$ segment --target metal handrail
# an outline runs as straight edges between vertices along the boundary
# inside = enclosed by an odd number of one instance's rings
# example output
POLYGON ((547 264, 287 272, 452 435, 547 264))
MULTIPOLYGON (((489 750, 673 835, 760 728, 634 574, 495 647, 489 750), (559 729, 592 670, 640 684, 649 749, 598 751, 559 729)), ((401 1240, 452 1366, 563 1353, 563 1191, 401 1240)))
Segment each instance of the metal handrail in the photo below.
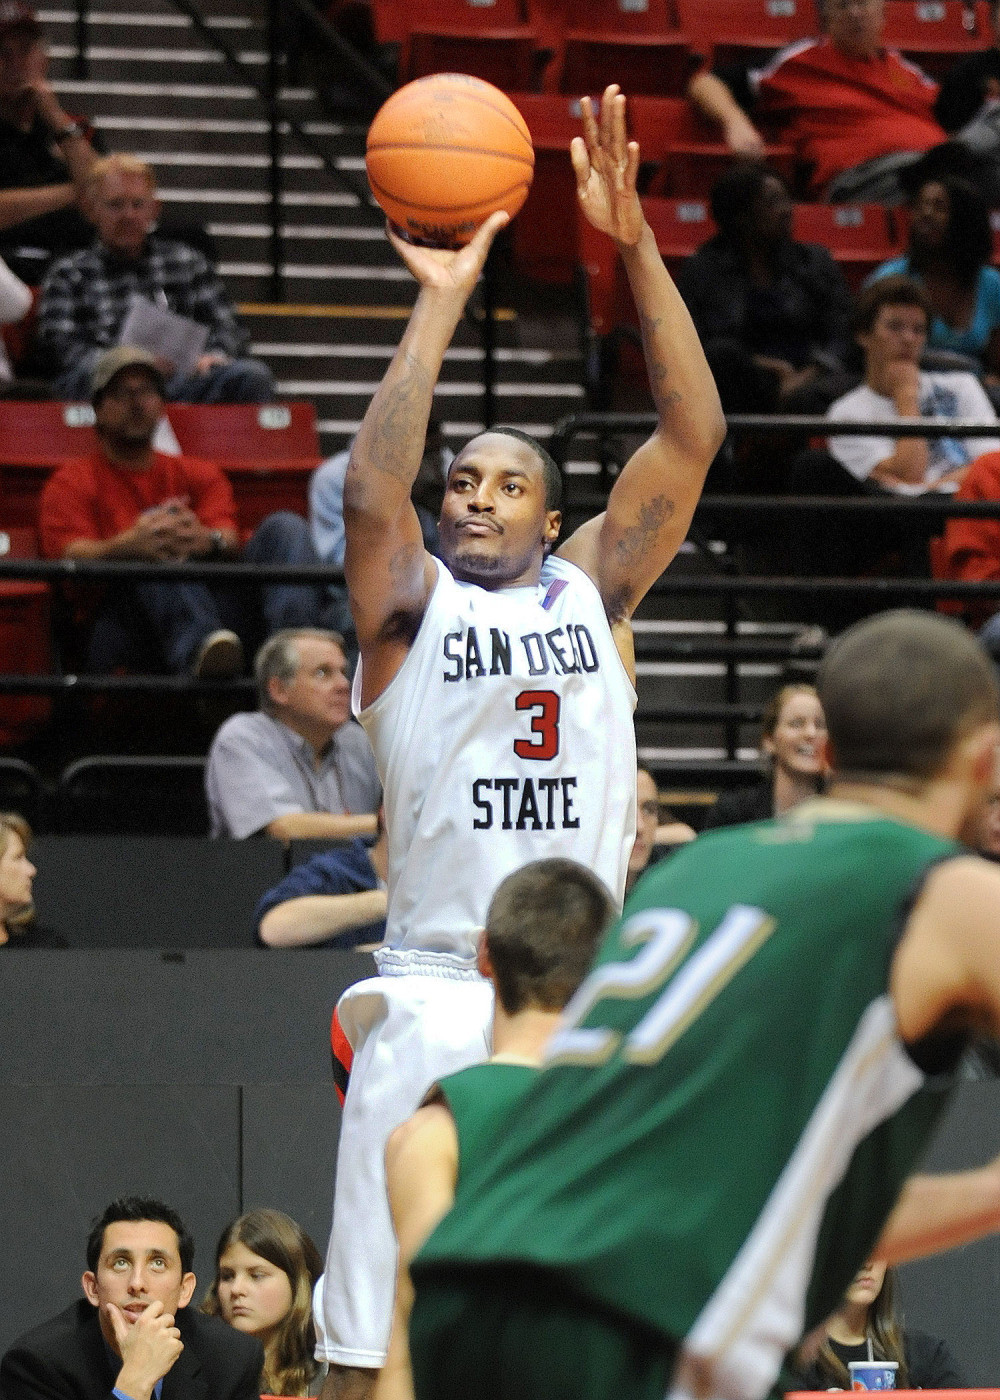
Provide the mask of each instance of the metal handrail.
MULTIPOLYGON (((945 423, 921 418, 903 418, 887 423, 875 423, 871 421, 833 422, 819 415, 794 415, 726 414, 726 425, 732 431, 760 431, 828 437, 837 436, 944 437, 1000 437, 1000 422, 984 423, 955 419, 945 423)), ((548 451, 560 467, 564 469, 569 444, 579 433, 653 432, 659 424, 658 416, 651 412, 616 413, 587 411, 566 415, 556 423, 548 445, 548 451)))

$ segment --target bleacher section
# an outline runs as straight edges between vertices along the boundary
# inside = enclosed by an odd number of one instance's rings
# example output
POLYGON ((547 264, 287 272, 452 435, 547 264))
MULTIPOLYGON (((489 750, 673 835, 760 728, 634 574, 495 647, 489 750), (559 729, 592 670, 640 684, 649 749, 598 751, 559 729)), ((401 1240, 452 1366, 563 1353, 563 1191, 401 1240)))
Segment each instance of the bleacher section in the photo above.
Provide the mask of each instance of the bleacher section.
MULTIPOLYGON (((381 215, 363 189, 364 122, 330 116, 305 84, 284 87, 280 99, 332 157, 341 178, 331 177, 316 154, 287 135, 282 145, 282 301, 273 302, 266 113, 252 86, 265 70, 264 0, 212 0, 204 7, 210 29, 227 39, 247 65, 236 73, 170 0, 112 1, 88 17, 88 73, 78 76, 73 11, 42 12, 52 47, 54 83, 65 106, 88 116, 110 150, 133 150, 153 162, 170 215, 204 220, 220 251, 219 270, 253 333, 252 351, 272 364, 284 402, 272 409, 244 411, 238 429, 223 410, 170 410, 184 450, 222 459, 237 494, 241 527, 248 531, 272 508, 304 509, 306 477, 315 459, 348 443, 396 345, 414 289, 383 235, 381 215), (245 460, 250 435, 256 439, 254 462, 245 460)), ((496 325, 497 413, 544 438, 565 414, 583 407, 591 376, 583 360, 607 333, 632 324, 634 314, 611 246, 578 222, 568 147, 578 127, 578 93, 626 70, 632 134, 642 143, 648 211, 663 254, 673 269, 713 230, 706 197, 713 179, 728 164, 729 154, 681 95, 695 56, 718 62, 754 60, 817 30, 813 0, 498 0, 440 0, 416 7, 397 0, 376 0, 373 9, 378 38, 399 45, 405 77, 446 61, 439 43, 455 44, 446 62, 498 78, 477 66, 503 54, 518 70, 504 79, 529 123, 537 149, 537 177, 527 205, 512 230, 496 325), (589 315, 584 334, 575 329, 584 287, 589 315), (654 84, 643 81, 644 55, 653 55, 654 84)), ((780 662, 741 655, 735 666, 660 656, 661 639, 684 636, 696 643, 735 623, 719 600, 649 599, 641 612, 640 715, 663 699, 758 704, 781 675, 780 662)), ((89 438, 86 406, 0 404, 0 523, 11 557, 32 554, 35 501, 46 471, 89 438)), ((904 243, 905 220, 875 207, 796 205, 795 233, 827 245, 854 285, 904 243)), ((984 5, 951 0, 887 0, 891 35, 912 55, 941 63, 989 42, 984 5)), ((482 337, 474 306, 447 355, 436 398, 449 445, 456 448, 482 423, 482 337)), ((46 584, 3 583, 0 592, 8 671, 44 671, 54 661, 42 623, 52 605, 46 584)), ((694 754, 712 762, 732 759, 731 734, 718 725, 640 724, 644 757, 663 767, 694 754)), ((51 712, 49 698, 0 696, 0 739, 21 744, 51 712)), ((734 619, 751 634, 787 642, 801 619, 759 599, 734 619)), ((703 540, 680 554, 671 572, 714 574, 733 565, 724 548, 703 540)), ((594 481, 608 449, 620 456, 629 440, 611 448, 585 441, 569 455, 570 481, 594 481)), ((789 176, 795 172, 792 151, 773 146, 768 158, 789 176)), ((755 751, 753 724, 736 725, 740 755, 755 751)), ((77 756, 62 747, 58 768, 77 756)))

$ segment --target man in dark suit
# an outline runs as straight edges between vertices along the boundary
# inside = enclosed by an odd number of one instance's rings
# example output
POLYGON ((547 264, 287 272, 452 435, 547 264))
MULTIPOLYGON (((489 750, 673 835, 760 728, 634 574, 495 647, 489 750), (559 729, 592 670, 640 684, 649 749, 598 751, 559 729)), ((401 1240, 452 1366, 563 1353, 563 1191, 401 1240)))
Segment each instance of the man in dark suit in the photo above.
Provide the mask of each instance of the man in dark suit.
POLYGON ((0 1395, 3 1400, 174 1400, 257 1400, 263 1359, 261 1344, 218 1320, 186 1309, 197 1283, 192 1270, 194 1243, 176 1212, 156 1200, 128 1196, 112 1203, 95 1223, 87 1243, 87 1269, 81 1278, 85 1297, 20 1338, 0 1361, 0 1395))

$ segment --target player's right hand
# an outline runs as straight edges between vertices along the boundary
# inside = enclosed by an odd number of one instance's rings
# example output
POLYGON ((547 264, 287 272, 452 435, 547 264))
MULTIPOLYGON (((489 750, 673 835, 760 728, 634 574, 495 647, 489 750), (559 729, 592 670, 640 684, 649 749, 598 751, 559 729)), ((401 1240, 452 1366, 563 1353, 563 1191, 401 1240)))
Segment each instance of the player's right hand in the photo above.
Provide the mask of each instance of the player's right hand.
POLYGON ((183 1350, 183 1343, 173 1315, 164 1311, 162 1302, 154 1301, 132 1322, 127 1321, 124 1312, 114 1303, 106 1304, 106 1314, 114 1333, 115 1341, 122 1359, 122 1369, 115 1384, 134 1400, 145 1400, 159 1380, 171 1369, 183 1350))
POLYGON ((388 225, 387 235, 407 267, 422 287, 461 292, 466 299, 470 294, 481 272, 491 245, 497 233, 510 219, 505 211, 496 211, 482 224, 468 244, 457 250, 420 247, 404 240, 388 225))

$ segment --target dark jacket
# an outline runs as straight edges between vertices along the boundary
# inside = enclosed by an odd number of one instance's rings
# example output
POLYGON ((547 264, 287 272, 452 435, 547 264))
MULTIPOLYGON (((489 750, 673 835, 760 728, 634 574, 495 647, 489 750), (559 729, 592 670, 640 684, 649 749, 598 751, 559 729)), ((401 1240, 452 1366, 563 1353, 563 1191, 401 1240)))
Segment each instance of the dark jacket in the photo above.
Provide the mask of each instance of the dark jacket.
MULTIPOLYGON (((110 1400, 117 1373, 101 1333, 97 1309, 83 1298, 53 1318, 18 1338, 0 1362, 0 1395, 3 1400, 110 1400)), ((185 1308, 178 1311, 176 1320, 185 1349, 163 1379, 161 1400, 258 1400, 264 1353, 259 1343, 217 1319, 185 1308)))
POLYGON ((991 78, 1000 79, 1000 51, 992 46, 984 51, 972 53, 956 61, 943 78, 934 109, 935 117, 948 133, 956 132, 977 114, 985 101, 988 83, 991 78))
POLYGON ((721 337, 738 340, 749 351, 783 357, 800 367, 818 355, 819 362, 829 369, 830 361, 839 362, 847 348, 851 296, 843 275, 825 248, 788 240, 778 251, 777 277, 762 300, 755 291, 747 265, 731 242, 718 235, 699 248, 680 269, 676 282, 704 344, 721 337), (767 307, 768 324, 757 321, 755 305, 767 307))
POLYGON ((769 777, 753 785, 722 793, 707 813, 701 829, 706 830, 772 819, 774 815, 773 798, 773 780, 769 777))
MULTIPOLYGON (((903 1334, 903 1349, 909 1376, 909 1388, 914 1389, 945 1389, 964 1388, 967 1384, 945 1342, 921 1331, 906 1329, 903 1334)), ((826 1391, 831 1384, 831 1378, 815 1363, 796 1374, 792 1383, 794 1389, 826 1391)), ((867 1360, 867 1348, 865 1344, 853 1347, 830 1341, 831 1348, 846 1366, 850 1360, 867 1360)))

